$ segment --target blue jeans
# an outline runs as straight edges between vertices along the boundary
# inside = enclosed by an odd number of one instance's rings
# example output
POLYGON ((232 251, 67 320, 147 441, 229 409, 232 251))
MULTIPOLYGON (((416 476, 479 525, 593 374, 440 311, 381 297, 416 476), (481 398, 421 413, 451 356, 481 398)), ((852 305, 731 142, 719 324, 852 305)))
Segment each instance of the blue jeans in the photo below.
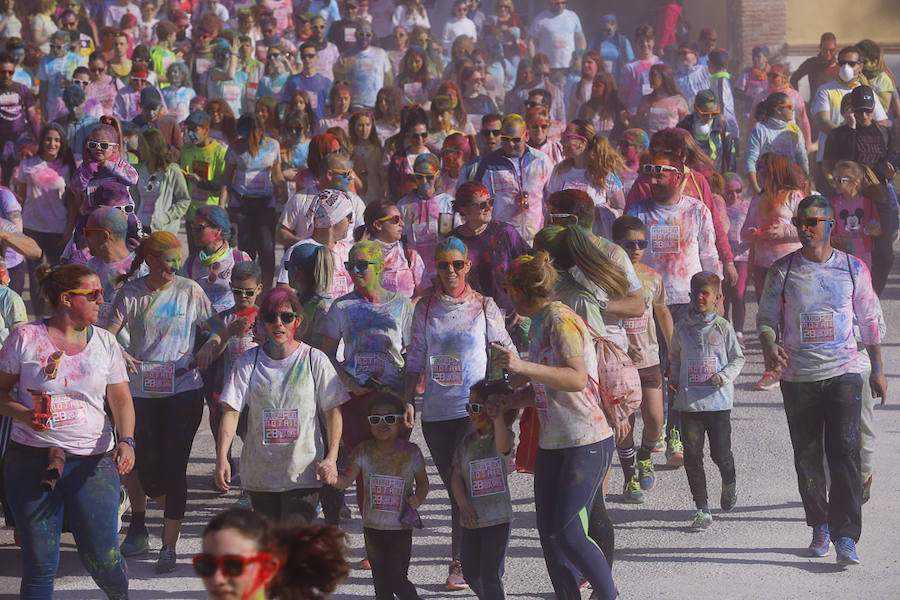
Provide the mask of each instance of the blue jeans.
POLYGON ((20 537, 23 574, 20 586, 20 598, 27 600, 47 600, 53 598, 54 579, 58 568, 61 530, 65 516, 74 536, 79 555, 85 567, 100 589, 111 599, 124 599, 128 597, 128 580, 126 564, 119 551, 117 525, 119 494, 119 478, 116 467, 107 455, 67 456, 64 470, 53 491, 43 489, 39 480, 47 466, 47 450, 10 443, 5 456, 4 477, 8 502, 15 519, 20 537))
POLYGON ((583 574, 593 587, 594 591, 601 600, 613 600, 617 594, 608 563, 599 547, 587 535, 588 513, 611 462, 614 446, 613 435, 606 439, 589 445, 554 450, 538 449, 535 466, 534 489, 537 527, 549 575, 557 598, 563 600, 580 599, 578 573, 583 574))

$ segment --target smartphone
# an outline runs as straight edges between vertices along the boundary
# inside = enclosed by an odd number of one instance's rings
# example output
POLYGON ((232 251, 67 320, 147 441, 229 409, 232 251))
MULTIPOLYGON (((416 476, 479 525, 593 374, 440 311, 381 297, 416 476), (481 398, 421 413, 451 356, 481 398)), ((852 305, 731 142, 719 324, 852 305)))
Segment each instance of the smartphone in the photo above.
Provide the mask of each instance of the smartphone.
POLYGON ((454 219, 453 213, 439 213, 438 218, 438 233, 443 236, 449 236, 453 229, 454 219))
POLYGON ((487 363, 486 376, 483 385, 485 394, 506 394, 512 391, 509 382, 509 374, 506 369, 498 365, 498 361, 503 352, 491 346, 487 346, 487 363))

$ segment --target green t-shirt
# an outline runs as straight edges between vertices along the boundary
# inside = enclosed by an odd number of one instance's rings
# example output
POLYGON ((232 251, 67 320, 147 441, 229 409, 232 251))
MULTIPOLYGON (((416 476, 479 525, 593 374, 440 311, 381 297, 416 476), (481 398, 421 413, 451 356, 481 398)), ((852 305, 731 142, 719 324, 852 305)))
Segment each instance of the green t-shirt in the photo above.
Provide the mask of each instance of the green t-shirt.
MULTIPOLYGON (((205 146, 201 147, 191 143, 186 144, 182 147, 180 155, 180 166, 185 173, 196 173, 201 179, 210 180, 220 179, 225 169, 225 161, 226 147, 220 143, 211 139, 205 146)), ((187 221, 193 221, 196 210, 203 205, 218 205, 220 195, 218 191, 208 191, 188 181, 191 195, 191 205, 186 216, 187 221)))
POLYGON ((8 338, 10 332, 10 328, 13 324, 27 322, 26 308, 21 296, 8 287, 4 285, 0 290, 0 345, 8 338))

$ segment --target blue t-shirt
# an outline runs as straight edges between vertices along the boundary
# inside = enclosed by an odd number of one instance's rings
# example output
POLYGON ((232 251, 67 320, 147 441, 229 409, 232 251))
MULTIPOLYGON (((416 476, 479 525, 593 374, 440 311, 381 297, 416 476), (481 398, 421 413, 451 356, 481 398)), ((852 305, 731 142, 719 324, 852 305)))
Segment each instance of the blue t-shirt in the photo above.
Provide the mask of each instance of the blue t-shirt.
POLYGON ((289 77, 282 91, 282 102, 289 102, 294 92, 300 90, 307 91, 310 99, 310 104, 318 120, 324 118, 324 109, 328 102, 328 96, 332 83, 329 79, 322 75, 317 73, 310 77, 307 76, 302 73, 298 73, 289 77))

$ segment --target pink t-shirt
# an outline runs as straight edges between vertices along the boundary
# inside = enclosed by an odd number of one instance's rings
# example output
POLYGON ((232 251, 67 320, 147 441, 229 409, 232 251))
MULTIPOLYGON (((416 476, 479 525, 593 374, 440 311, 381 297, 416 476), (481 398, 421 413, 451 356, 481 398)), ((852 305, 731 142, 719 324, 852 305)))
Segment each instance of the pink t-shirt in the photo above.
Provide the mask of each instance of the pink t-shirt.
POLYGON ((622 320, 628 341, 628 353, 638 369, 659 365, 659 347, 654 319, 654 305, 666 304, 666 295, 661 276, 658 272, 642 263, 635 264, 635 270, 642 285, 645 307, 644 314, 640 317, 622 320))
POLYGON ((874 222, 880 224, 878 213, 870 199, 860 196, 856 200, 848 201, 839 195, 830 199, 834 209, 835 223, 831 238, 833 246, 859 258, 871 269, 872 236, 866 233, 866 229, 874 222))

